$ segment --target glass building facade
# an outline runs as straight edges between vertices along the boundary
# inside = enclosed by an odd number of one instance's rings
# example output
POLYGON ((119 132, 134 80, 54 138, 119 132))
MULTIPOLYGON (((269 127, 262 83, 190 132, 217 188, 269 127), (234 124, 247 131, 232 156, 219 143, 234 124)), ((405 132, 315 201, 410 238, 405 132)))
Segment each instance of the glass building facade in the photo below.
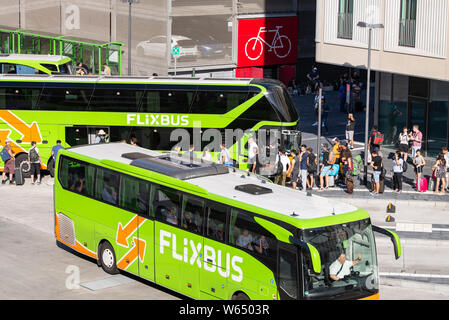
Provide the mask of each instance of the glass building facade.
POLYGON ((441 152, 441 147, 449 145, 449 82, 427 79, 387 73, 380 73, 378 105, 378 120, 379 128, 385 135, 385 140, 387 145, 393 146, 397 140, 399 134, 405 126, 410 130, 415 125, 419 125, 420 130, 423 134, 424 143, 422 148, 427 156, 434 156, 441 152))

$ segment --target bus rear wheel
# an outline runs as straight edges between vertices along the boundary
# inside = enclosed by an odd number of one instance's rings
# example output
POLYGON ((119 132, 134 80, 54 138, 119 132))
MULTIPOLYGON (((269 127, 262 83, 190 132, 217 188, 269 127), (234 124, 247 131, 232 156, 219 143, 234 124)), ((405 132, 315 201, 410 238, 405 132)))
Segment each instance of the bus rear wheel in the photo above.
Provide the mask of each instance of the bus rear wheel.
POLYGON ((250 300, 248 296, 242 292, 238 292, 240 293, 237 293, 232 296, 232 300, 250 300))
POLYGON ((109 242, 105 242, 100 245, 99 252, 99 258, 101 266, 104 271, 109 274, 118 274, 119 272, 116 265, 116 261, 115 254, 114 250, 112 246, 109 242))

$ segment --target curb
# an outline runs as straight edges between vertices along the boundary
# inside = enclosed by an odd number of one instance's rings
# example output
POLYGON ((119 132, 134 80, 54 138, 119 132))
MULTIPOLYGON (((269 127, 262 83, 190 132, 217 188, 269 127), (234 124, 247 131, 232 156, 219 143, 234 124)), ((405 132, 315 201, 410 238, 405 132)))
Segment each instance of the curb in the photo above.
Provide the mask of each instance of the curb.
POLYGON ((429 207, 443 208, 449 211, 449 201, 441 200, 437 201, 433 200, 409 200, 403 199, 405 200, 389 198, 382 199, 384 198, 371 198, 357 197, 353 195, 352 196, 342 195, 341 197, 337 196, 328 196, 324 194, 320 196, 332 198, 339 198, 340 201, 346 202, 350 204, 357 205, 351 202, 363 201, 365 203, 376 203, 380 202, 388 204, 390 202, 395 205, 397 204, 409 206, 414 206, 418 205, 419 206, 429 207))

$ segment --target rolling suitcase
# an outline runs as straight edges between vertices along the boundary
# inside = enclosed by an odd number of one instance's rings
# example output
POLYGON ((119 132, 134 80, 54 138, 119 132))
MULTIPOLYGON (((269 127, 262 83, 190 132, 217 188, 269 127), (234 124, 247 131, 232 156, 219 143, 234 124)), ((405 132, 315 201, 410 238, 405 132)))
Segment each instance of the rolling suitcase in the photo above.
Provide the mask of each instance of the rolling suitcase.
POLYGON ((24 176, 21 165, 20 167, 15 167, 15 184, 18 185, 24 185, 25 179, 24 180, 24 176))
POLYGON ((428 185, 427 178, 418 178, 416 182, 417 191, 419 191, 423 192, 427 191, 428 185))
POLYGON ((334 164, 331 167, 330 171, 329 169, 329 176, 330 176, 334 177, 338 175, 340 168, 338 164, 334 164))

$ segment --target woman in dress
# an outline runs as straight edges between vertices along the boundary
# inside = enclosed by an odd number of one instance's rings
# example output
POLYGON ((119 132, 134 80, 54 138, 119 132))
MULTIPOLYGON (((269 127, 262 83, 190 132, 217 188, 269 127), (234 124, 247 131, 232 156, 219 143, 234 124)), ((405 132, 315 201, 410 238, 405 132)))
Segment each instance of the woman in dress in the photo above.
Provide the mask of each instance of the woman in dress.
POLYGON ((433 170, 435 170, 436 183, 435 194, 439 194, 440 192, 439 193, 440 181, 442 189, 441 194, 445 194, 446 182, 446 176, 445 178, 446 172, 446 161, 443 154, 441 153, 437 156, 437 160, 433 168, 433 170))

